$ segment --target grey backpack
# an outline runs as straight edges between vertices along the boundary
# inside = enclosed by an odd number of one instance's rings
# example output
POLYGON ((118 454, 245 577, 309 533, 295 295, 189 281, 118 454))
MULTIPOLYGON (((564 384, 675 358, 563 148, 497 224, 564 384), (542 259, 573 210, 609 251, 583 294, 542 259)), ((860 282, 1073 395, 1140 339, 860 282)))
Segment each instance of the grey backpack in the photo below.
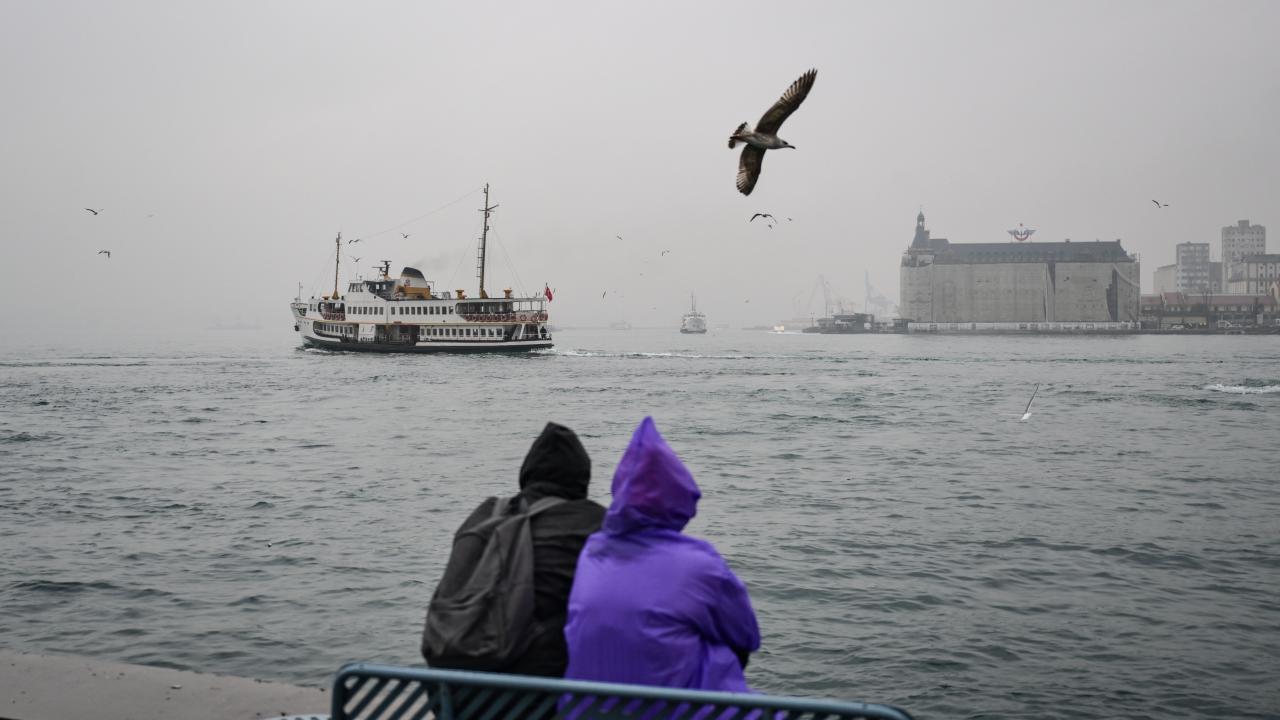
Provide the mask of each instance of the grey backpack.
POLYGON ((543 497, 529 506, 519 495, 507 499, 494 497, 492 513, 458 529, 444 574, 429 604, 422 641, 422 654, 430 666, 474 670, 498 671, 516 660, 527 650, 536 630, 534 614, 534 563, 530 519, 535 515, 565 500, 557 497, 543 497))

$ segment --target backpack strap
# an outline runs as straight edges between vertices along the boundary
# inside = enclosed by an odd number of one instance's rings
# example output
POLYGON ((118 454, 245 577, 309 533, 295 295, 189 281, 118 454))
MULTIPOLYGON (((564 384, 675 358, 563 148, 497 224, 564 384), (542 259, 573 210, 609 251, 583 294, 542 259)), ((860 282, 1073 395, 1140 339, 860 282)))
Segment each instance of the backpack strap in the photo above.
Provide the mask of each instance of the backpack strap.
POLYGON ((530 518, 556 505, 567 501, 563 498, 552 496, 544 496, 529 506, 526 513, 530 518))

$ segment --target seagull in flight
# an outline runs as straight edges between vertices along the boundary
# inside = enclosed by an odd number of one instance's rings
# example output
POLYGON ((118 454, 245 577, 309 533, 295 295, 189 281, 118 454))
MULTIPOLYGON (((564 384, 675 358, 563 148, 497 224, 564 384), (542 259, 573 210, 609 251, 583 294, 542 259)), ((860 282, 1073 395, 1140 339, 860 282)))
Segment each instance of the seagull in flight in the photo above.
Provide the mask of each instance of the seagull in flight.
POLYGON ((402 238, 407 239, 411 234, 404 233, 400 233, 402 236, 402 238))
POLYGON ((784 122, 800 105, 808 95, 816 78, 816 69, 811 69, 793 83, 773 106, 769 108, 759 120, 755 129, 748 129, 748 123, 742 123, 729 138, 728 145, 732 150, 738 141, 743 142, 745 146, 740 157, 739 169, 736 182, 737 188, 743 195, 750 195, 759 177, 765 151, 772 149, 796 148, 776 135, 784 122))
POLYGON ((1156 206, 1158 208, 1164 207, 1168 207, 1168 204, 1166 203, 1163 204, 1158 201, 1153 199, 1152 201, 1156 206))
POLYGON ((671 252, 669 249, 667 250, 662 250, 660 253, 660 257, 663 256, 664 256, 670 252, 671 252))
POLYGON ((623 240, 623 238, 619 235, 615 235, 615 237, 619 240, 623 240))
POLYGON ((99 213, 103 210, 101 209, 97 209, 97 210, 90 208, 83 208, 87 211, 91 213, 95 216, 99 215, 99 213))
POLYGON ((96 254, 106 254, 108 259, 110 259, 111 255, 111 251, 107 250, 101 250, 96 254))
POLYGON ((355 238, 350 240, 348 240, 347 243, 348 245, 361 242, 362 238, 355 238))
POLYGON ((348 256, 351 257, 352 261, 356 263, 360 262, 361 258, 354 256, 348 256))
POLYGON ((757 217, 762 217, 771 220, 775 217, 768 213, 756 213, 750 218, 749 222, 753 222, 757 217))

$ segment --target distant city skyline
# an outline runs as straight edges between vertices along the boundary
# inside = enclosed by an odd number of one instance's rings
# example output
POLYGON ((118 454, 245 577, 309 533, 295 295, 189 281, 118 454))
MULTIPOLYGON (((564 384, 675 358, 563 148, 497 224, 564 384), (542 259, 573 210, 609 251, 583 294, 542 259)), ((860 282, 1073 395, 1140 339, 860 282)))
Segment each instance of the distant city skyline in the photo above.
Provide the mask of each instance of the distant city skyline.
POLYGON ((677 327, 692 291, 711 324, 764 325, 795 314, 819 274, 856 304, 864 302, 866 281, 890 298, 899 296, 899 261, 921 206, 938 232, 960 243, 1006 241, 1019 222, 1038 230, 1028 243, 1120 239, 1149 269, 1171 262, 1178 242, 1213 242, 1224 223, 1243 218, 1274 223, 1280 194, 1280 108, 1274 46, 1280 3, 1134 0, 1126 3, 911 2, 894 4, 815 2, 787 9, 787 22, 759 22, 780 12, 771 2, 602 4, 578 0, 535 6, 392 0, 369 7, 329 1, 211 4, 61 2, 6 3, 0 11, 0 91, 6 99, 2 214, 9 242, 0 273, 0 331, 29 343, 66 336, 195 332, 235 317, 291 332, 288 300, 333 288, 333 236, 362 240, 340 266, 343 283, 382 259, 419 268, 429 280, 473 292, 480 187, 491 182, 495 203, 489 284, 532 294, 548 284, 557 290, 550 312, 556 325, 605 325, 614 321, 677 327), (733 187, 739 161, 725 137, 810 67, 821 76, 784 133, 799 149, 768 154, 763 180, 747 198, 733 187), (48 288, 68 278, 83 296, 128 309, 84 323, 82 302, 50 302, 48 288), (748 222, 755 213, 771 213, 777 223, 748 222))

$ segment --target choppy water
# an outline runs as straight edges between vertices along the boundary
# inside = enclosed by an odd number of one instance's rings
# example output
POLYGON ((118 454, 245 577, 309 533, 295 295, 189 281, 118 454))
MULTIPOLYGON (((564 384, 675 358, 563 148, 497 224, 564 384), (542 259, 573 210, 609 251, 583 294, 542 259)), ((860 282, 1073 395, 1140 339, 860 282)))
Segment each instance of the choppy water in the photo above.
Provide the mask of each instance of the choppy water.
POLYGON ((424 605, 446 558, 452 530, 484 495, 512 492, 522 454, 548 418, 578 429, 595 462, 593 497, 608 503, 608 479, 634 424, 649 412, 695 473, 705 495, 691 531, 715 542, 750 588, 764 634, 764 650, 750 663, 749 680, 760 690, 891 702, 925 717, 1280 717, 1280 337, 997 338, 779 335, 731 330, 694 338, 667 331, 560 332, 556 352, 526 357, 332 355, 294 349, 295 336, 212 333, 198 348, 106 351, 0 350, 0 645, 320 685, 342 663, 356 658, 415 664, 424 605), (1043 383, 1029 421, 1018 421, 1035 382, 1043 383))

